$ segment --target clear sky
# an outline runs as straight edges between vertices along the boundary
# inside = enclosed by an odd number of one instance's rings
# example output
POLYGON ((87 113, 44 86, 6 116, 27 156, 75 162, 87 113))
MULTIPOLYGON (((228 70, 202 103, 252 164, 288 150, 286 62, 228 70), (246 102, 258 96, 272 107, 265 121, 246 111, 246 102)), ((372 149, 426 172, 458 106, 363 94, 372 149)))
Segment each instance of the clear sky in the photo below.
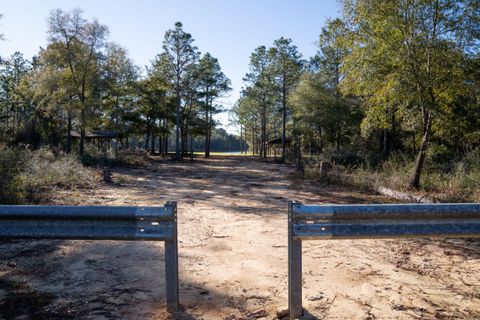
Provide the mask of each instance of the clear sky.
MULTIPOLYGON (((138 66, 146 66, 161 51, 164 32, 173 27, 176 21, 182 21, 185 31, 191 33, 199 50, 203 53, 209 52, 218 58, 224 72, 232 80, 233 92, 223 101, 226 107, 232 105, 238 97, 242 86, 242 78, 248 70, 249 55, 255 48, 261 45, 271 46, 274 40, 283 36, 292 39, 306 59, 316 52, 315 44, 325 20, 339 15, 339 6, 335 0, 129 0, 0 0, 0 13, 4 15, 0 23, 0 32, 5 35, 7 41, 0 42, 0 56, 7 56, 19 50, 29 59, 36 54, 39 48, 46 45, 46 19, 52 9, 59 8, 70 10, 77 7, 83 9, 85 18, 95 18, 109 27, 110 33, 109 39, 118 43, 128 50, 130 56, 138 66)), ((228 116, 224 114, 218 117, 224 126, 228 125, 228 116)), ((228 127, 228 131, 234 131, 234 127, 228 127)))

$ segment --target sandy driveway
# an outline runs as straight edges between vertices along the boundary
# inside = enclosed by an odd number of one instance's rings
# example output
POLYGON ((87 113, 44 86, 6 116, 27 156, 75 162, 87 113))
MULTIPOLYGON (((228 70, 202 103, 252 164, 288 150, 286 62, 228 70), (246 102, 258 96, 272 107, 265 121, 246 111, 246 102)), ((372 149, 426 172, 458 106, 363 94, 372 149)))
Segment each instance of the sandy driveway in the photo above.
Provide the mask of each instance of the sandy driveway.
MULTIPOLYGON (((292 179, 292 167, 233 157, 181 163, 154 161, 145 168, 114 170, 114 179, 119 185, 100 186, 95 190, 74 193, 73 197, 78 204, 116 205, 160 205, 169 200, 179 201, 180 300, 185 309, 177 318, 184 319, 276 319, 277 310, 286 309, 287 301, 287 200, 294 199, 307 203, 375 203, 388 202, 385 198, 344 189, 307 184, 292 179)), ((480 240, 411 241, 381 240, 338 241, 312 241, 304 243, 304 306, 312 318, 324 319, 425 319, 480 318, 480 240)), ((33 315, 30 319, 165 319, 163 243, 148 242, 28 241, 5 241, 0 243, 0 319, 15 319, 14 315, 33 315)), ((57 202, 62 202, 60 193, 57 202)))

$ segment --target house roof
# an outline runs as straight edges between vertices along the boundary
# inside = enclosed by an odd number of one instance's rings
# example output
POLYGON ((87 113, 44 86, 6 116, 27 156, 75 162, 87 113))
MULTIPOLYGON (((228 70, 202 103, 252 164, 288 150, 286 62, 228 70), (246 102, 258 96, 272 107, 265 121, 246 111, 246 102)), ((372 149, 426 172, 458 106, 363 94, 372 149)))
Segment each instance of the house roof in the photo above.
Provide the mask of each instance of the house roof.
MULTIPOLYGON (((275 138, 268 141, 267 142, 268 145, 281 145, 282 143, 282 137, 277 137, 279 138, 275 138)), ((287 137, 286 138, 286 144, 287 144, 291 143, 291 139, 287 137)))
MULTIPOLYGON (((91 139, 110 138, 115 138, 119 136, 119 134, 115 131, 111 131, 105 130, 107 131, 88 131, 88 129, 85 133, 85 138, 87 139, 91 139)), ((80 133, 75 131, 71 131, 71 137, 76 138, 80 138, 80 133)))

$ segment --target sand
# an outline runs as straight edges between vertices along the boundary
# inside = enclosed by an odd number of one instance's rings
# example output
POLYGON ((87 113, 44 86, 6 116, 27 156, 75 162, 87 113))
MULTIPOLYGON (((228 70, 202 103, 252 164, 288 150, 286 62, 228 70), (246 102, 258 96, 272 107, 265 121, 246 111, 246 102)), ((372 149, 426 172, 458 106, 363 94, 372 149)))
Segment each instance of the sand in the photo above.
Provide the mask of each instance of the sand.
MULTIPOLYGON (((287 200, 296 200, 306 203, 384 203, 393 201, 384 197, 340 187, 323 186, 317 183, 295 179, 293 167, 241 157, 218 158, 179 163, 154 159, 143 168, 113 168, 113 185, 102 184, 93 190, 57 191, 53 196, 55 203, 73 202, 84 205, 160 205, 169 200, 178 200, 180 296, 183 311, 174 317, 180 319, 277 319, 277 313, 287 307, 287 200)), ((304 299, 305 319, 480 319, 480 240, 461 240, 361 240, 305 241, 303 248, 304 299)), ((59 241, 0 241, 0 319, 54 319, 170 319, 166 312, 163 242, 79 241, 59 241)))

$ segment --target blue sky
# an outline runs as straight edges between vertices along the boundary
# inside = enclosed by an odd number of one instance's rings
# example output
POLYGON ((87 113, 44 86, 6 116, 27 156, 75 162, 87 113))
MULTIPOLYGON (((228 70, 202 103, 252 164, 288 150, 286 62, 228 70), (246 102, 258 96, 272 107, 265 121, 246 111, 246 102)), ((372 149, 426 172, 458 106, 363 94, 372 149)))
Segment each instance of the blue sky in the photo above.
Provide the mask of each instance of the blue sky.
MULTIPOLYGON (((128 50, 130 56, 138 66, 149 65, 151 60, 161 51, 164 32, 172 27, 176 21, 181 21, 186 31, 192 34, 198 47, 202 53, 209 52, 218 59, 226 75, 231 79, 234 90, 223 102, 228 107, 235 102, 243 85, 242 78, 248 70, 249 55, 255 48, 261 45, 271 46, 274 40, 283 36, 291 39, 305 57, 311 57, 316 51, 315 43, 326 19, 339 16, 339 6, 335 0, 140 0, 118 0, 0 0, 0 11, 4 16, 0 23, 0 33, 5 33, 6 41, 0 42, 0 56, 6 56, 20 50, 28 59, 38 52, 39 47, 46 45, 46 19, 52 9, 59 8, 69 10, 77 7, 83 9, 85 18, 96 18, 110 29, 110 40, 118 43, 128 50)), ((224 125, 228 125, 228 116, 224 114, 217 117, 224 125)), ((228 127, 228 131, 234 131, 234 127, 228 127)))

